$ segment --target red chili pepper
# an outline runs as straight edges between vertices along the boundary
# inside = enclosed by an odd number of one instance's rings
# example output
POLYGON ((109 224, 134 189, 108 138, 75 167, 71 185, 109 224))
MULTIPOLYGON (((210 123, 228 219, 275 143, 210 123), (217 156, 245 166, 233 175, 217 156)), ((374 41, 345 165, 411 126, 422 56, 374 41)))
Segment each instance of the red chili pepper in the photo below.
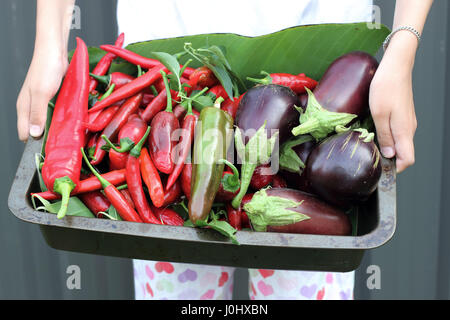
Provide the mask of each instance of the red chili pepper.
POLYGON ((203 88, 204 87, 210 87, 210 88, 217 84, 219 82, 212 71, 208 68, 205 65, 194 70, 194 72, 189 76, 189 80, 190 80, 193 86, 197 85, 203 88))
POLYGON ((251 228, 250 220, 249 219, 244 209, 243 208, 244 205, 252 200, 253 196, 253 194, 246 194, 243 198, 240 206, 241 222, 242 227, 245 228, 251 228))
POLYGON ((272 173, 270 165, 266 164, 267 165, 261 165, 257 167, 256 168, 251 179, 250 185, 253 189, 258 190, 259 190, 269 185, 272 181, 274 176, 272 173))
POLYGON ((306 92, 305 87, 312 90, 317 86, 318 82, 315 80, 308 77, 304 74, 294 75, 286 73, 274 73, 270 74, 264 71, 260 73, 267 76, 262 79, 256 79, 248 77, 246 78, 250 81, 265 85, 270 84, 275 84, 282 85, 288 87, 292 90, 297 94, 306 92))
POLYGON ((86 139, 86 131, 82 123, 87 119, 87 115, 89 94, 89 59, 87 47, 81 39, 77 37, 77 47, 69 66, 57 99, 55 105, 52 118, 45 149, 45 160, 42 169, 42 177, 47 188, 62 195, 62 204, 57 216, 61 219, 66 213, 71 192, 79 188, 82 159, 80 150, 84 147, 86 139))
POLYGON ((154 206, 158 208, 164 205, 164 189, 158 172, 151 159, 147 149, 143 148, 139 159, 140 161, 140 166, 142 177, 148 189, 150 197, 154 206))
MULTIPOLYGON (((136 53, 120 47, 111 45, 101 45, 100 48, 105 51, 112 53, 121 58, 135 65, 138 65, 145 69, 151 69, 159 65, 160 63, 158 60, 142 56, 136 53)), ((186 67, 183 73, 183 76, 187 77, 195 71, 192 68, 186 67)), ((180 67, 184 67, 181 64, 180 67)))
POLYGON ((108 89, 111 85, 115 84, 115 89, 117 89, 125 85, 134 80, 136 78, 132 76, 124 73, 118 72, 114 72, 108 75, 102 75, 102 76, 91 73, 90 76, 97 81, 104 84, 108 89))
MULTIPOLYGON (((110 140, 114 140, 117 136, 120 130, 125 124, 130 116, 131 115, 137 112, 142 100, 142 93, 140 93, 128 99, 120 108, 116 113, 114 117, 103 131, 102 133, 102 137, 104 136, 110 140)), ((107 152, 101 148, 106 145, 106 141, 104 139, 100 139, 97 143, 95 152, 91 164, 95 165, 99 164, 103 159, 107 152)))
POLYGON ((110 170, 124 169, 126 166, 128 155, 129 154, 125 153, 132 143, 134 144, 138 143, 140 139, 144 136, 147 128, 147 124, 136 114, 132 114, 128 119, 127 123, 121 128, 118 135, 118 139, 121 144, 121 148, 123 152, 119 152, 113 149, 109 150, 110 170), (125 138, 132 141, 124 142, 125 138))
MULTIPOLYGON (((149 122, 154 118, 156 114, 164 110, 167 106, 167 92, 165 88, 164 90, 159 93, 147 106, 144 110, 141 115, 142 119, 148 123, 149 122)), ((175 100, 177 97, 178 93, 175 91, 171 90, 171 98, 175 100)))
POLYGON ((184 165, 181 175, 180 179, 181 181, 181 187, 184 194, 188 200, 190 199, 191 189, 192 166, 192 163, 188 162, 184 165))
POLYGON ((139 160, 140 155, 142 147, 144 143, 147 138, 150 131, 150 126, 146 132, 144 136, 134 148, 130 151, 127 162, 126 169, 126 173, 128 189, 130 193, 136 208, 143 222, 147 223, 158 224, 162 224, 154 215, 147 200, 146 196, 143 189, 142 182, 139 160))
POLYGON ((242 228, 242 217, 241 208, 236 209, 230 204, 232 203, 227 203, 226 206, 228 221, 231 226, 237 230, 241 230, 242 228))
MULTIPOLYGON (((170 96, 168 96, 166 110, 158 113, 153 118, 151 122, 151 128, 149 138, 149 151, 153 162, 159 171, 166 174, 170 174, 174 168, 174 163, 172 159, 173 151, 176 145, 176 141, 172 141, 172 136, 175 130, 179 129, 180 125, 178 120, 172 111, 172 100, 170 96)), ((169 90, 167 77, 164 71, 162 71, 163 78, 165 82, 167 90, 169 90)))
MULTIPOLYGON (((79 187, 71 193, 71 197, 72 196, 89 192, 99 190, 101 189, 101 185, 96 177, 91 177, 93 178, 89 178, 79 181, 79 187)), ((112 184, 116 186, 122 184, 126 181, 125 170, 115 170, 101 175, 102 177, 107 180, 112 184)), ((48 201, 56 200, 62 197, 57 193, 49 191, 44 192, 37 193, 33 193, 30 195, 37 195, 48 201)))
POLYGON ((177 180, 170 189, 167 190, 164 195, 164 202, 162 207, 166 207, 167 206, 175 203, 181 199, 182 193, 181 184, 179 180, 177 180))
POLYGON ((285 179, 278 175, 275 175, 273 178, 272 183, 272 187, 277 188, 287 188, 287 181, 286 183, 285 179))
POLYGON ((240 104, 240 102, 242 99, 244 95, 243 93, 239 98, 234 98, 236 99, 232 100, 229 98, 224 101, 221 106, 221 109, 230 114, 233 119, 236 117, 236 114, 240 104))
POLYGON ((85 193, 78 195, 78 198, 87 206, 92 213, 99 218, 100 218, 101 214, 99 215, 100 212, 105 212, 110 208, 111 204, 111 202, 99 191, 94 191, 86 193, 85 193))
POLYGON ((98 173, 89 162, 82 148, 81 149, 82 155, 87 165, 91 171, 93 173, 100 183, 108 200, 109 200, 116 210, 122 219, 126 221, 139 222, 143 222, 138 214, 129 204, 125 198, 119 190, 112 184, 98 173))
POLYGON ((213 99, 214 101, 218 99, 220 97, 222 97, 224 100, 229 98, 229 97, 225 90, 223 86, 219 84, 211 88, 208 93, 213 95, 213 99))
MULTIPOLYGON (((116 57, 117 56, 111 53, 107 53, 106 55, 102 57, 92 72, 92 74, 102 76, 106 74, 110 67, 112 62, 116 57)), ((115 46, 120 47, 122 47, 124 42, 124 33, 121 33, 118 37, 115 43, 115 46)), ((89 92, 90 92, 94 91, 97 85, 97 80, 93 79, 91 79, 89 86, 89 92)))
POLYGON ((227 161, 222 160, 228 167, 223 173, 221 183, 218 191, 216 195, 215 201, 220 202, 227 202, 232 200, 238 193, 240 188, 239 173, 238 169, 234 165, 227 161))
POLYGON ((197 120, 196 116, 192 113, 192 104, 189 99, 188 106, 188 111, 182 122, 182 135, 180 138, 180 143, 176 146, 179 151, 179 156, 175 157, 174 162, 175 162, 175 166, 173 170, 170 174, 168 178, 166 186, 166 190, 172 187, 172 186, 178 178, 181 173, 187 158, 191 151, 191 147, 194 139, 195 128, 197 120))
POLYGON ((157 80, 161 77, 160 70, 168 71, 162 64, 160 64, 143 75, 135 79, 127 84, 116 90, 109 96, 105 99, 96 103, 88 112, 93 112, 104 108, 114 104, 124 99, 128 98, 137 94, 153 84, 157 80))
POLYGON ((157 208, 152 206, 152 209, 155 214, 156 218, 161 221, 164 225, 177 226, 182 226, 184 225, 184 221, 182 217, 176 212, 173 210, 169 208, 157 208))
POLYGON ((146 106, 156 97, 152 94, 150 94, 144 93, 142 103, 142 105, 146 106))
POLYGON ((128 189, 124 189, 120 190, 120 191, 124 197, 127 201, 130 206, 134 209, 136 209, 130 193, 128 189))
POLYGON ((104 130, 104 129, 109 123, 112 119, 118 110, 119 110, 120 106, 115 105, 102 110, 95 121, 91 123, 86 123, 84 124, 88 131, 93 132, 98 132, 104 130))
POLYGON ((88 152, 88 156, 89 155, 94 153, 96 144, 100 135, 100 133, 89 133, 87 137, 87 142, 85 147, 88 152))

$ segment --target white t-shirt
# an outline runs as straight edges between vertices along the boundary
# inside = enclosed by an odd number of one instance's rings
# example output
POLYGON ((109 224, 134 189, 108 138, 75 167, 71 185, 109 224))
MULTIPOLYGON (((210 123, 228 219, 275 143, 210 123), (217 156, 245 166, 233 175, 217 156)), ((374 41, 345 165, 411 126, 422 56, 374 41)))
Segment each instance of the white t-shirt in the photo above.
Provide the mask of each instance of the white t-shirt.
POLYGON ((256 36, 275 32, 290 27, 300 25, 328 23, 344 23, 368 21, 372 21, 372 0, 233 0, 166 0, 162 1, 148 0, 118 0, 117 16, 119 32, 125 32, 126 44, 140 41, 206 33, 234 33, 249 36, 256 36))

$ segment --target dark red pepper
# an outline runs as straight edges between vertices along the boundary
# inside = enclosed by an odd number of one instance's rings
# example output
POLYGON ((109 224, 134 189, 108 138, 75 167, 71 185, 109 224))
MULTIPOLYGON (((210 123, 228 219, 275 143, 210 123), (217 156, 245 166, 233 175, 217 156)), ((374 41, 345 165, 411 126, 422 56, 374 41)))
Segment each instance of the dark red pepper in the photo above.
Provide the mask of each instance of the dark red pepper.
MULTIPOLYGON (((120 108, 116 113, 114 117, 111 121, 103 131, 102 133, 102 137, 104 136, 110 140, 114 140, 117 136, 120 130, 126 123, 131 115, 137 112, 141 103, 143 94, 140 93, 128 99, 120 108)), ((91 164, 96 165, 100 163, 103 159, 107 152, 101 148, 106 145, 106 141, 101 138, 97 143, 95 152, 91 164)))
MULTIPOLYGON (((148 123, 149 122, 153 119, 155 115, 164 110, 167 106, 167 93, 166 89, 164 89, 148 104, 144 110, 141 115, 142 119, 148 123)), ((177 97, 178 93, 175 91, 171 90, 171 98, 175 100, 177 97)))
POLYGON ((205 66, 203 66, 196 69, 195 70, 189 77, 190 82, 191 82, 193 87, 198 85, 200 88, 209 87, 211 88, 219 82, 212 71, 208 68, 205 66))
POLYGON ((271 183, 273 188, 287 188, 287 184, 286 180, 279 175, 275 175, 273 178, 271 183))
POLYGON ((226 91, 223 86, 219 84, 211 88, 208 92, 209 95, 210 93, 213 97, 214 102, 215 101, 220 97, 222 97, 224 100, 229 98, 228 93, 227 95, 226 91))
POLYGON ((235 119, 237 111, 239 107, 240 102, 242 99, 244 95, 243 93, 239 98, 234 98, 236 99, 232 100, 229 98, 228 98, 222 103, 221 108, 223 110, 229 114, 230 114, 233 119, 235 119))
POLYGON ((124 73, 118 72, 114 72, 108 75, 102 75, 102 76, 91 73, 90 76, 94 79, 103 84, 108 88, 112 85, 114 84, 116 89, 122 87, 132 81, 136 78, 132 76, 124 73))
MULTIPOLYGON (((176 145, 176 141, 172 141, 172 137, 175 130, 179 129, 180 125, 178 120, 172 111, 172 100, 170 96, 168 96, 166 110, 158 113, 153 118, 151 122, 151 128, 149 138, 149 152, 154 164, 159 171, 166 174, 170 174, 173 170, 175 166, 172 157, 174 149, 176 145)), ((167 91, 169 87, 165 72, 162 71, 163 78, 165 81, 167 91)))
POLYGON ((86 141, 86 131, 83 125, 83 121, 86 121, 87 117, 89 93, 89 59, 87 47, 81 39, 77 37, 77 46, 58 95, 53 112, 52 119, 45 148, 45 160, 42 169, 42 178, 48 190, 51 190, 62 195, 62 204, 57 216, 60 219, 64 217, 66 213, 71 192, 79 189, 81 166, 82 168, 82 155, 80 151, 84 146, 86 141))
POLYGON ((231 226, 237 230, 241 230, 242 228, 242 215, 241 208, 236 209, 230 204, 232 203, 227 203, 226 205, 227 215, 228 221, 231 226))
POLYGON ((191 189, 192 166, 192 165, 193 164, 189 161, 190 162, 186 162, 183 168, 180 179, 181 181, 181 187, 184 194, 188 200, 190 199, 191 189))
POLYGON ((99 191, 93 191, 91 192, 85 193, 78 195, 78 197, 89 209, 95 216, 99 218, 103 215, 99 214, 101 212, 107 212, 111 205, 111 202, 99 191))
POLYGON ((256 168, 251 179, 250 185, 253 189, 258 190, 268 186, 273 180, 274 175, 273 175, 270 164, 264 164, 266 165, 261 165, 257 167, 256 168))
POLYGON ((130 193, 138 213, 144 223, 161 224, 161 223, 154 215, 147 200, 146 196, 144 192, 142 184, 142 180, 140 168, 139 159, 141 152, 142 147, 147 137, 150 132, 150 126, 146 132, 144 136, 134 148, 130 151, 127 162, 126 169, 126 178, 128 189, 130 193))
POLYGON ((90 123, 85 123, 85 126, 88 131, 93 132, 98 132, 104 130, 104 129, 109 123, 117 112, 121 106, 115 105, 102 110, 101 112, 95 120, 94 122, 90 123))
POLYGON ((184 225, 184 221, 183 219, 178 213, 173 210, 169 208, 157 208, 152 206, 152 209, 156 216, 158 220, 160 220, 164 225, 177 226, 182 226, 184 225))
POLYGON ((195 128, 197 120, 196 116, 192 113, 192 103, 189 99, 188 104, 188 111, 182 122, 182 135, 179 144, 176 146, 179 151, 178 157, 174 155, 175 166, 173 170, 170 174, 168 178, 166 186, 166 190, 171 188, 180 175, 182 171, 187 158, 191 151, 192 144, 193 144, 195 128))
POLYGON ((177 180, 172 186, 171 188, 165 191, 164 198, 164 202, 162 207, 166 207, 167 206, 175 203, 179 201, 182 195, 182 192, 180 180, 177 180))
MULTIPOLYGON (((102 57, 92 72, 93 75, 103 76, 107 73, 110 67, 112 62, 116 57, 116 55, 111 53, 107 53, 106 55, 102 57)), ((121 33, 118 37, 115 43, 115 46, 120 47, 122 47, 124 42, 124 37, 125 37, 124 33, 121 33)), ((89 92, 90 92, 94 91, 98 83, 96 79, 92 78, 91 77, 89 88, 89 92)))
POLYGON ((227 166, 223 173, 221 183, 215 199, 216 202, 227 202, 232 200, 238 193, 240 189, 239 171, 234 165, 227 161, 223 160, 227 166))

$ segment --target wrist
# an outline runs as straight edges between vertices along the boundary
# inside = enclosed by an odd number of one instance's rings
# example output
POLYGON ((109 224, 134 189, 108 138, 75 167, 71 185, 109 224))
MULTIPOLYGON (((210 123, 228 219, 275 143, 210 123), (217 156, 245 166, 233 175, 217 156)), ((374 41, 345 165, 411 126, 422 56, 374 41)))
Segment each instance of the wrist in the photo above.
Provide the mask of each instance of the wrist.
POLYGON ((394 64, 402 70, 411 72, 414 66, 415 59, 416 53, 418 46, 418 41, 416 36, 412 33, 406 30, 402 30, 393 35, 385 52, 382 61, 386 61, 394 64))

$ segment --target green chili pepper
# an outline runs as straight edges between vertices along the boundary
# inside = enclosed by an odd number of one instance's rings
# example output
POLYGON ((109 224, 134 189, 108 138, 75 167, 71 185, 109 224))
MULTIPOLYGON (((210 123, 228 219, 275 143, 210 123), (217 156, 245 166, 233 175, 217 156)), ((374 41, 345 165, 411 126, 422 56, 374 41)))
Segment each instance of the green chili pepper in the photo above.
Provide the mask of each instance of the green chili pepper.
POLYGON ((224 163, 222 159, 226 158, 228 147, 232 136, 233 120, 227 113, 220 109, 220 102, 224 100, 219 98, 213 107, 206 107, 201 111, 197 125, 194 143, 192 180, 191 185, 191 194, 189 204, 189 218, 195 224, 207 218, 211 210, 216 195, 219 189, 224 169, 224 163))

